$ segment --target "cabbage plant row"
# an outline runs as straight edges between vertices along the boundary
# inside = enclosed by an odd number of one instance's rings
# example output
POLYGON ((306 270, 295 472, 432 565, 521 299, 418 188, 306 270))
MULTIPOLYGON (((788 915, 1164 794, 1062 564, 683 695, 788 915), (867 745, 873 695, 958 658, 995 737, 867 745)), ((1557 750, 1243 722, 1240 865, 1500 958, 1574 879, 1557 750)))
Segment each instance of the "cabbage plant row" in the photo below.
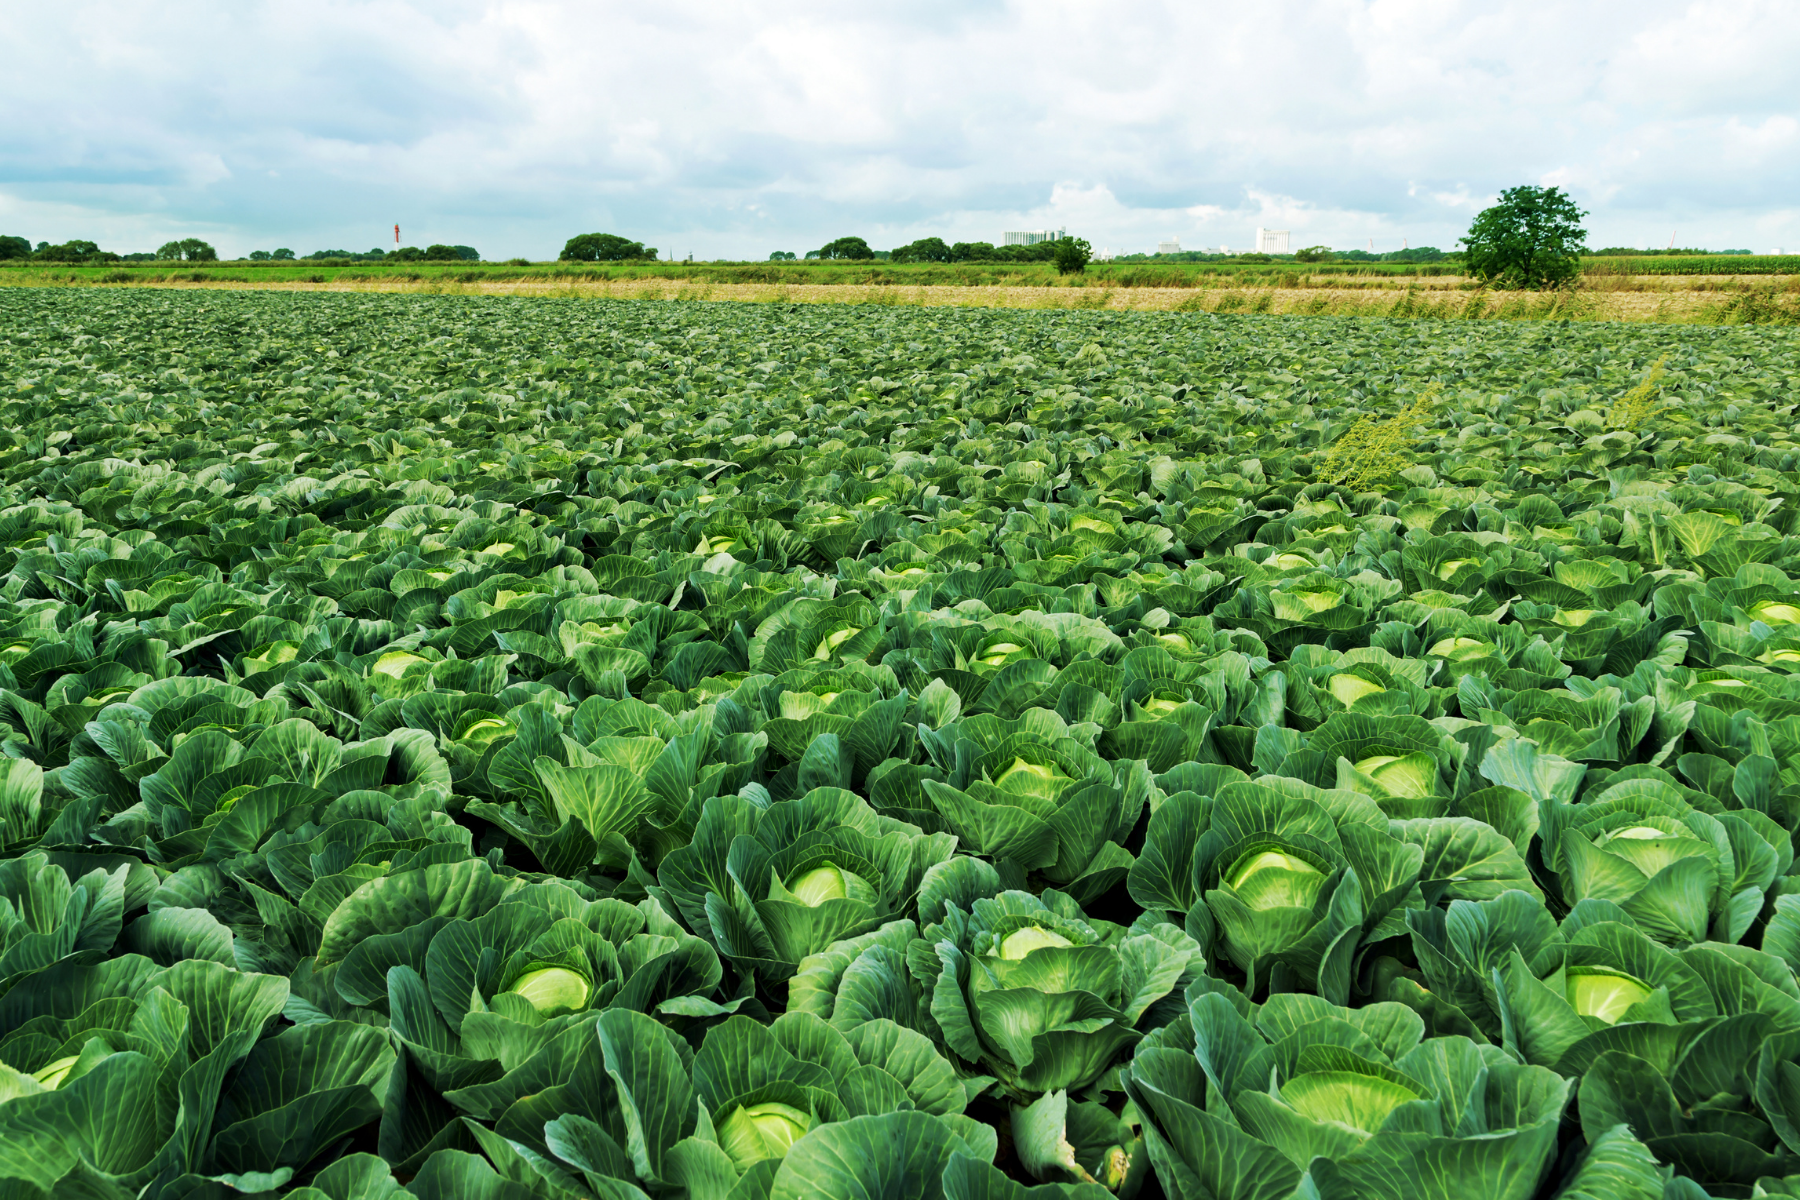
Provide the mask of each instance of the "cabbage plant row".
POLYGON ((832 1198, 1303 1200, 1800 1196, 1800 537, 1796 530, 1800 340, 1774 329, 1491 325, 968 310, 9 290, 0 307, 0 1197, 806 1200, 832 1198), (1390 415, 1430 392, 1430 413, 1376 492, 1333 484, 1326 453, 1360 417, 1390 415), (1612 405, 1662 362, 1653 410, 1612 405))

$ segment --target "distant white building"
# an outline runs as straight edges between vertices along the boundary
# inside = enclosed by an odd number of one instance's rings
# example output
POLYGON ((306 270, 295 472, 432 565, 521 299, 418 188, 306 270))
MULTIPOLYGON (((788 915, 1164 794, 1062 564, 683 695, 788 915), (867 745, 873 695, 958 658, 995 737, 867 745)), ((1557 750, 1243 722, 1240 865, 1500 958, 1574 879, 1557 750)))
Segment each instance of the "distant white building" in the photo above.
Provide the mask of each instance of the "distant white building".
POLYGON ((1290 231, 1259 228, 1255 231, 1255 252, 1263 254, 1289 254, 1289 245, 1290 231))
POLYGON ((1171 235, 1170 240, 1158 241, 1156 254, 1175 254, 1182 253, 1178 235, 1171 235))
POLYGON ((1031 245, 1049 241, 1059 240, 1066 236, 1066 229, 1045 230, 1013 231, 1004 232, 1002 245, 1008 246, 1017 245, 1031 245))

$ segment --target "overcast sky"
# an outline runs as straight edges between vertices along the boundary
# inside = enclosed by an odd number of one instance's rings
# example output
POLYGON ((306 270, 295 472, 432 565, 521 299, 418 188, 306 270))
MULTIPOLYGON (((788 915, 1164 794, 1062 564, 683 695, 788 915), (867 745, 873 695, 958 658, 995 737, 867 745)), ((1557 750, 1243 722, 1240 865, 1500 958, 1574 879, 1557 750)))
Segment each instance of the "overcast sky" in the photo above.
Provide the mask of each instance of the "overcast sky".
POLYGON ((922 236, 997 241, 1004 230, 1061 226, 1101 247, 1143 251, 1172 234, 1186 247, 1247 245, 1256 226, 1291 229, 1294 246, 1450 246, 1499 189, 1526 182, 1566 186, 1589 211, 1590 244, 1800 249, 1800 2, 1281 0, 1182 3, 943 0, 865 4, 793 0, 439 3, 0 0, 7 53, 0 86, 0 231, 53 242, 81 236, 124 252, 198 235, 233 257, 254 249, 391 248, 396 221, 406 244, 468 243, 488 258, 552 257, 575 232, 612 231, 683 256, 757 258, 855 233, 882 249, 922 236))

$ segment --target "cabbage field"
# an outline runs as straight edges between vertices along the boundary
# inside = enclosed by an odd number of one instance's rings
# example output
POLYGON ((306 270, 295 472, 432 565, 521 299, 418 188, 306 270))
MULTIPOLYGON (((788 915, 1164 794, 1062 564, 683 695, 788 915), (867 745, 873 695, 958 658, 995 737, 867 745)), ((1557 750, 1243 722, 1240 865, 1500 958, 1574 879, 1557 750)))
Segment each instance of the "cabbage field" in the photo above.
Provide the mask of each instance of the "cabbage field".
POLYGON ((1644 1200, 1800 1194, 1800 335, 1782 329, 432 297, 4 290, 0 317, 0 1198, 559 1200, 1108 1200, 1644 1200))

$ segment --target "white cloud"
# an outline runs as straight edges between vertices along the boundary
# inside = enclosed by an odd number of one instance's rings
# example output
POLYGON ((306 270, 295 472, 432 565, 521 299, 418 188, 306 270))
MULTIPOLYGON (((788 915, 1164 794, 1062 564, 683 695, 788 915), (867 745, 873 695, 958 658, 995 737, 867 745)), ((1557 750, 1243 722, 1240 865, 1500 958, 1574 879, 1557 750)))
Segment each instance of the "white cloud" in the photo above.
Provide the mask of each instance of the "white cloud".
POLYGON ((206 229, 227 253, 275 245, 374 246, 397 219, 411 240, 473 243, 491 257, 552 254, 569 234, 602 227, 708 258, 804 249, 853 231, 881 246, 927 235, 994 241, 1003 229, 1065 223, 1099 245, 1143 248, 1173 232, 1192 244, 1245 243, 1256 224, 1293 228, 1297 244, 1452 244, 1484 199, 1525 180, 1565 183, 1588 209, 1596 244, 1661 242, 1676 224, 1693 243, 1800 242, 1792 198, 1800 181, 1800 130, 1788 64, 1800 59, 1800 8, 1781 0, 1568 5, 1541 0, 1269 0, 1257 5, 1139 0, 920 0, 877 7, 794 0, 628 5, 616 0, 327 0, 296 7, 171 0, 150 8, 117 0, 73 0, 16 11, 10 41, 34 48, 0 75, 0 228, 40 240, 85 236, 128 250, 206 229))

